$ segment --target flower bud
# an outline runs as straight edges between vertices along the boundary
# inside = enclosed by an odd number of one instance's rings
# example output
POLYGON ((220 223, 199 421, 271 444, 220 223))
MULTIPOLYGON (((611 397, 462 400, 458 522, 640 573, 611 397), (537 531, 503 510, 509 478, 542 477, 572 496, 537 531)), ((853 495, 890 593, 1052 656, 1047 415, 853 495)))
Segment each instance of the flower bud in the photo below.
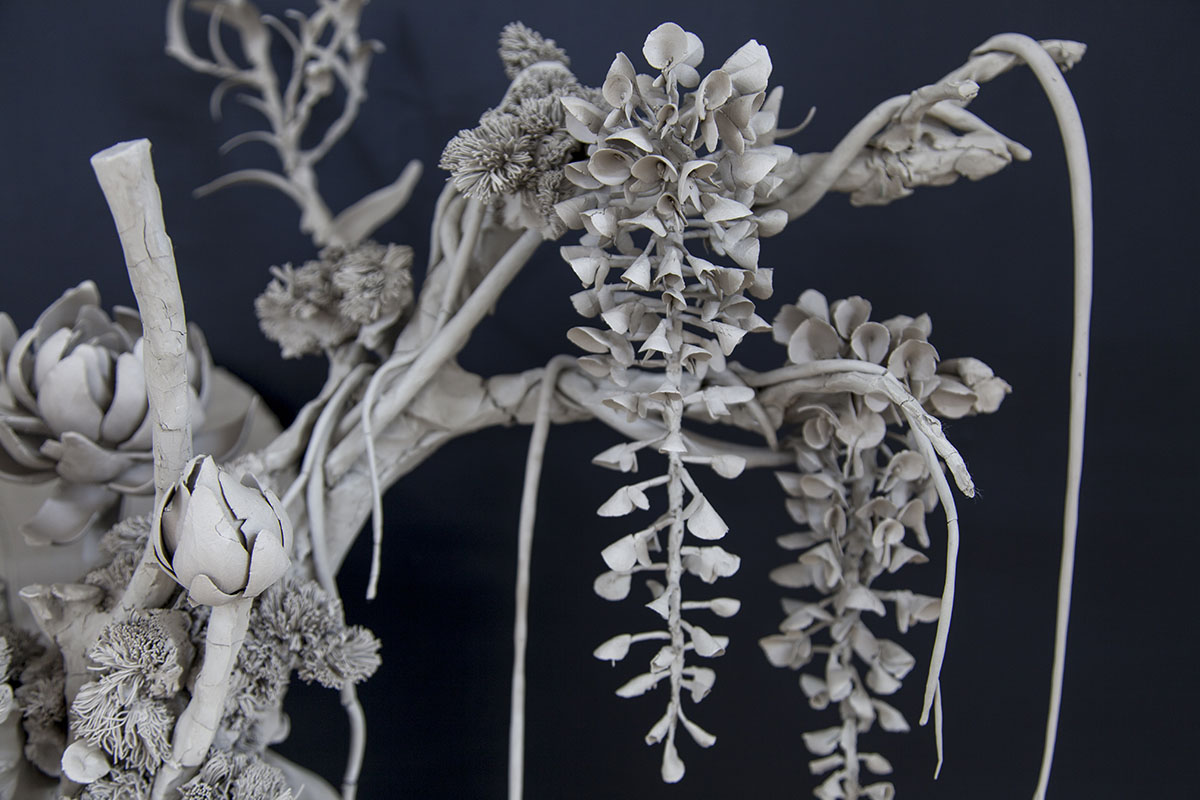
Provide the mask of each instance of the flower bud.
POLYGON ((186 590, 193 603, 217 606, 238 599, 255 597, 284 575, 291 562, 287 552, 292 534, 290 521, 279 500, 271 491, 261 486, 252 474, 244 474, 239 481, 232 473, 218 467, 211 456, 197 456, 188 463, 179 482, 164 497, 156 511, 151 533, 159 563, 186 590))

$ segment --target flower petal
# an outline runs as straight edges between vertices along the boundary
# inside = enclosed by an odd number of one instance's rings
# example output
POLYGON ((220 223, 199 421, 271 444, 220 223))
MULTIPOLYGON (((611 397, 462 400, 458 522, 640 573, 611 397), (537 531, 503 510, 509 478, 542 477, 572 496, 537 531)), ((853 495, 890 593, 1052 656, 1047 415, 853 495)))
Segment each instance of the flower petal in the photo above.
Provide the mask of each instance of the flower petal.
POLYGON ((75 483, 105 483, 116 479, 139 462, 147 462, 152 458, 150 453, 129 454, 106 449, 78 433, 69 431, 60 436, 62 451, 56 468, 59 475, 66 480, 75 483))
POLYGON ((188 585, 188 596, 193 604, 216 606, 226 604, 241 597, 240 593, 228 594, 219 589, 207 575, 199 574, 188 585))
POLYGON ((222 592, 235 593, 244 589, 249 573, 249 553, 221 497, 206 485, 197 485, 191 495, 179 524, 178 543, 171 561, 179 583, 190 587, 197 575, 207 575, 222 592))
POLYGON ((272 536, 264 533, 255 539, 250 561, 249 576, 243 593, 244 597, 256 597, 282 577, 286 572, 291 562, 287 553, 279 541, 272 536))
POLYGON ((84 356, 71 354, 53 366, 46 375, 45 381, 38 385, 38 404, 41 415, 53 432, 60 434, 69 431, 75 431, 92 440, 99 439, 103 412, 93 397, 88 385, 88 362, 84 356))
POLYGON ((72 484, 60 482, 53 495, 47 499, 32 518, 21 526, 21 532, 30 545, 63 544, 75 541, 87 531, 90 525, 113 506, 119 498, 118 494, 103 486, 87 484, 72 484))
POLYGON ((122 353, 116 357, 116 363, 113 399, 101 422, 100 433, 101 440, 115 445, 124 442, 134 434, 147 415, 148 407, 144 368, 140 354, 122 353))
POLYGON ((666 22, 654 29, 645 40, 642 52, 647 63, 655 69, 666 70, 675 64, 684 62, 689 53, 689 42, 686 32, 678 25, 672 22, 666 22))

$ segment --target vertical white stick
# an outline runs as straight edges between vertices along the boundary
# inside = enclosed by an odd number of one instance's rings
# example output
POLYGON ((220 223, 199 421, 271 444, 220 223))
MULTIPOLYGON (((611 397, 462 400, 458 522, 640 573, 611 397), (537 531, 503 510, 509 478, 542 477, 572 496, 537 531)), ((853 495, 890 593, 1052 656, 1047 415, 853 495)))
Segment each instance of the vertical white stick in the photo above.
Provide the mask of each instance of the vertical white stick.
MULTIPOLYGON (((119 143, 93 155, 90 161, 114 219, 143 324, 146 387, 153 428, 154 473, 157 504, 178 479, 192 455, 192 443, 186 360, 187 354, 186 320, 171 241, 166 233, 158 187, 155 180, 148 139, 119 143)), ((118 604, 118 612, 164 602, 175 584, 159 569, 149 542, 140 562, 118 604)))
POLYGON ((563 368, 575 362, 574 357, 560 356, 551 360, 543 374, 536 414, 527 455, 518 527, 517 570, 515 590, 514 653, 510 708, 509 777, 508 800, 520 800, 523 793, 526 679, 526 655, 528 636, 528 612, 532 548, 538 491, 549 427, 550 407, 558 376, 563 368))
POLYGON ((156 499, 175 483, 192 454, 186 362, 187 347, 186 322, 171 241, 166 233, 159 192, 155 180, 148 139, 119 143, 92 156, 91 162, 116 224, 142 321, 145 344, 145 370, 150 410, 153 423, 156 499))

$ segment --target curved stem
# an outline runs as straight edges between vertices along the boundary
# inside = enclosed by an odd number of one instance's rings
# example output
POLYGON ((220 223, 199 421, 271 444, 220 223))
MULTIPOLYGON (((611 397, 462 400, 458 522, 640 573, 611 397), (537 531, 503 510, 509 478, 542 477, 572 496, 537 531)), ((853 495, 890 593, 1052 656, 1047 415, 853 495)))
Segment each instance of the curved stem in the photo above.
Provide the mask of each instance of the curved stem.
POLYGON ((517 571, 515 594, 514 653, 510 708, 509 777, 508 800, 520 800, 523 793, 526 674, 525 668, 528 633, 528 610, 532 549, 538 490, 549 429, 550 408, 558 375, 565 367, 574 363, 576 359, 566 356, 560 356, 551 360, 546 366, 539 392, 536 416, 532 430, 526 462, 518 528, 517 571))
POLYGON ((790 221, 806 213, 817 204, 875 135, 887 125, 893 117, 910 99, 910 95, 899 95, 882 102, 850 130, 834 149, 825 158, 807 181, 789 196, 772 207, 786 210, 790 221))
MULTIPOLYGON (((324 472, 320 467, 324 460, 337 417, 349 393, 358 385, 369 366, 360 364, 350 374, 334 394, 314 429, 313 441, 306 456, 307 468, 310 472, 306 496, 313 561, 319 582, 331 598, 339 598, 333 571, 329 561, 325 532, 325 502, 326 498, 324 472)), ((366 735, 364 714, 353 683, 347 682, 341 690, 341 703, 346 711, 350 730, 350 742, 342 789, 343 800, 354 800, 365 752, 366 735)))
POLYGON ((1090 315, 1092 286, 1093 235, 1090 166, 1083 126, 1077 107, 1058 66, 1041 44, 1028 37, 1015 34, 1004 34, 988 40, 977 51, 1004 51, 1020 56, 1034 73, 1051 103, 1062 135, 1070 178, 1074 235, 1074 313, 1070 397, 1067 482, 1064 506, 1062 545, 1058 594, 1054 656, 1043 759, 1034 798, 1042 800, 1046 794, 1057 735, 1058 716, 1060 712, 1077 533, 1084 444, 1090 315))
POLYGON ((935 701, 940 694, 940 672, 944 662, 955 595, 957 560, 959 548, 959 528, 957 511, 953 494, 942 470, 930 439, 920 429, 913 427, 912 432, 929 466, 936 491, 945 513, 947 526, 947 550, 945 579, 935 640, 926 685, 922 711, 919 724, 927 724, 931 707, 935 710, 935 733, 939 756, 937 771, 941 766, 941 704, 935 701))
MULTIPOLYGON (((492 308, 502 292, 517 274, 544 239, 537 231, 526 231, 495 265, 460 309, 437 335, 433 337, 405 373, 380 401, 372 413, 371 425, 378 427, 386 426, 402 412, 443 364, 459 352, 474 328, 492 308)), ((325 464, 329 480, 334 483, 349 469, 365 449, 364 430, 355 430, 336 446, 325 464)))

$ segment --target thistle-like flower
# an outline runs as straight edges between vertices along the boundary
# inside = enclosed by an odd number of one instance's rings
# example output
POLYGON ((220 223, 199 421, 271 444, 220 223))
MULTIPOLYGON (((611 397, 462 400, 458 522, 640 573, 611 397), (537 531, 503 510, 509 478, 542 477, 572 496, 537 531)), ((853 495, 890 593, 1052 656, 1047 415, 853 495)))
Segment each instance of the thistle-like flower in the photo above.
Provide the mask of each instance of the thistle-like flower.
POLYGON ((499 106, 484 113, 477 128, 463 130, 447 144, 439 166, 450 172, 457 190, 483 204, 502 203, 503 219, 508 226, 540 229, 547 238, 557 238, 566 230, 561 219, 552 211, 555 205, 576 191, 564 178, 563 167, 577 156, 581 144, 570 134, 560 98, 573 98, 599 102, 598 93, 580 85, 569 69, 569 60, 560 47, 518 22, 506 26, 500 36, 500 54, 507 75, 513 82, 499 106))
MULTIPOLYGON (((0 478, 23 482, 38 482, 61 478, 53 495, 21 529, 29 541, 38 544, 70 542, 84 533, 92 523, 113 509, 122 495, 153 493, 152 426, 145 386, 140 319, 135 310, 117 307, 112 319, 101 308, 98 287, 89 280, 66 292, 40 315, 33 328, 19 336, 9 315, 0 312, 0 422, 0 478)), ((188 384, 196 446, 212 453, 231 454, 249 421, 249 413, 219 428, 205 427, 205 412, 210 396, 211 359, 199 329, 189 325, 188 384)))
POLYGON ((249 472, 239 478, 217 466, 211 456, 197 456, 186 466, 179 482, 165 495, 154 515, 151 534, 160 566, 185 588, 193 603, 217 606, 242 598, 254 598, 283 576, 291 562, 288 554, 292 533, 290 520, 280 501, 249 472))
POLYGON ((265 336, 280 345, 284 359, 327 351, 356 338, 365 347, 383 352, 390 343, 387 332, 408 315, 413 303, 412 248, 400 245, 382 245, 369 241, 352 248, 328 247, 320 251, 319 258, 294 269, 290 264, 272 268, 273 279, 254 304, 265 336))

